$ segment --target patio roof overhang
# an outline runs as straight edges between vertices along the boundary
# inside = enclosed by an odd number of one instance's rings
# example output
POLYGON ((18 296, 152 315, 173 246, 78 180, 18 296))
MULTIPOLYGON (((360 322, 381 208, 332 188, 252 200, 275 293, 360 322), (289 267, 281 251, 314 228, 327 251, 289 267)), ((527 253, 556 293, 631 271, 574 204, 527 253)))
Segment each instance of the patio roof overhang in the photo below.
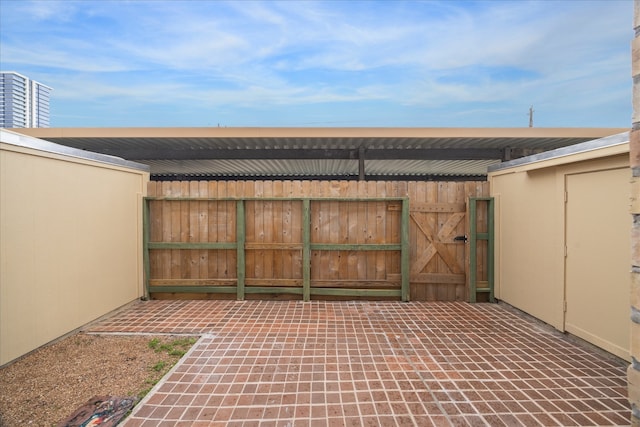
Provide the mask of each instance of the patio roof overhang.
POLYGON ((152 179, 346 179, 411 179, 415 180, 436 179, 486 179, 487 168, 502 162, 623 132, 629 130, 621 128, 241 128, 213 127, 209 128, 40 128, 14 129, 14 131, 71 147, 119 157, 149 165, 152 179))

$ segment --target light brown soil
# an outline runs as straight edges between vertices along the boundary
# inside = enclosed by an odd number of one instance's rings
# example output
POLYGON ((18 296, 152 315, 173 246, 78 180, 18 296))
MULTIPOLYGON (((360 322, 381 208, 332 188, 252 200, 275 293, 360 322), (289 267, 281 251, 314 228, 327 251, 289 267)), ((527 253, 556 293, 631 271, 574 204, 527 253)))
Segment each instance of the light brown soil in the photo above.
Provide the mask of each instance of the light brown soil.
MULTIPOLYGON (((169 355, 166 350, 152 349, 149 344, 153 336, 98 336, 79 333, 40 349, 9 365, 0 369, 0 426, 51 426, 64 419, 94 396, 143 396, 179 359, 180 355, 169 355)), ((155 339, 162 343, 174 342, 179 337, 159 336, 155 339)))

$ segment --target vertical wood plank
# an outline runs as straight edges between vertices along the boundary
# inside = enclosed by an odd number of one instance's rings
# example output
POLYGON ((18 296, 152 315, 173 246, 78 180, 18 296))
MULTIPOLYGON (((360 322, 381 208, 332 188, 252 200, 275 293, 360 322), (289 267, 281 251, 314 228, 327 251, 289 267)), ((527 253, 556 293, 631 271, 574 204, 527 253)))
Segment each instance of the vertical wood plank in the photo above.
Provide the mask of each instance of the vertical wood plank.
POLYGON ((299 194, 294 194, 294 195, 302 197, 309 197, 313 195, 312 182, 308 180, 303 180, 305 181, 301 181, 300 192, 299 194))
MULTIPOLYGON (((465 261, 467 245, 467 243, 465 242, 455 244, 456 256, 456 260, 466 273, 465 261)), ((466 203, 464 188, 464 183, 460 182, 455 184, 455 189, 452 199, 456 203, 466 203)), ((458 301, 466 301, 466 284, 459 284, 455 286, 454 300, 458 301)), ((466 234, 466 224, 467 221, 466 216, 459 223, 453 235, 457 236, 466 234)))
MULTIPOLYGON (((281 243, 285 241, 284 220, 284 216, 283 201, 275 201, 271 203, 273 207, 272 214, 272 237, 269 241, 281 243)), ((272 278, 277 279, 283 279, 288 278, 283 275, 283 261, 286 250, 273 250, 272 253, 272 278)), ((283 197, 283 190, 282 181, 273 181, 272 186, 272 196, 280 198, 283 197)))
MULTIPOLYGON (((281 213, 282 217, 281 221, 282 232, 281 241, 284 243, 292 243, 292 206, 293 202, 290 200, 283 200, 281 203, 281 213)), ((281 251, 281 258, 280 262, 281 268, 281 274, 284 279, 294 279, 292 262, 293 263, 293 251, 291 250, 281 251)), ((280 197, 287 198, 291 198, 291 181, 281 181, 280 197)))
MULTIPOLYGON (((220 219, 218 210, 219 208, 220 202, 209 202, 207 206, 208 208, 207 212, 208 216, 207 221, 208 234, 207 239, 210 242, 220 242, 219 235, 220 219)), ((217 279, 222 277, 220 273, 219 265, 222 251, 209 250, 208 253, 207 274, 209 278, 213 278, 217 279)), ((209 181, 207 188, 207 192, 208 196, 214 198, 219 197, 218 190, 218 182, 214 181, 209 181)))
MULTIPOLYGON (((416 263, 421 255, 426 249, 429 243, 427 239, 417 226, 415 222, 411 222, 412 263, 416 263)), ((410 200, 414 201, 417 203, 422 203, 426 201, 426 183, 422 182, 412 182, 410 188, 410 200)), ((417 283, 413 287, 415 293, 411 298, 423 301, 427 300, 426 285, 417 283)), ((421 217, 426 214, 420 213, 415 214, 421 217)), ((418 272, 422 273, 424 269, 418 272)))
MULTIPOLYGON (((223 219, 226 225, 225 236, 218 237, 223 241, 232 242, 237 242, 237 217, 236 202, 229 200, 223 202, 220 210, 223 215, 223 219)), ((237 269, 237 251, 224 251, 225 256, 223 265, 225 266, 224 277, 235 277, 237 269)), ((235 181, 227 181, 222 189, 224 198, 237 198, 238 194, 238 183, 235 181)), ((246 203, 245 205, 245 216, 246 214, 246 203)))
MULTIPOLYGON (((319 242, 324 243, 330 243, 330 237, 331 228, 329 202, 325 201, 320 201, 312 205, 317 206, 318 224, 318 234, 316 238, 311 237, 313 243, 319 242)), ((330 257, 328 251, 314 251, 319 261, 319 265, 312 265, 313 278, 322 279, 328 279, 330 276, 330 257)), ((320 197, 326 198, 329 191, 329 181, 321 181, 318 189, 320 197)))
MULTIPOLYGON (((179 242, 188 242, 190 233, 190 225, 189 223, 190 219, 189 210, 190 202, 186 201, 179 201, 180 211, 180 233, 179 242)), ((178 251, 181 259, 181 277, 179 278, 186 279, 191 278, 191 263, 190 250, 178 251)), ((180 195, 188 197, 189 195, 189 181, 180 181, 180 195)))
MULTIPOLYGON (((435 285, 436 293, 436 299, 439 301, 450 301, 449 291, 452 287, 446 284, 439 283, 435 285)), ((434 229, 435 237, 438 240, 440 232, 449 218, 451 217, 451 213, 446 213, 443 212, 435 214, 436 220, 436 225, 434 229)), ((437 182, 437 201, 440 203, 446 203, 448 200, 448 182, 437 182)), ((435 271, 438 273, 443 273, 448 274, 453 272, 441 256, 437 256, 435 262, 435 271)), ((440 250, 449 250, 449 245, 443 245, 440 250)))
MULTIPOLYGON (((356 244, 360 243, 358 223, 358 214, 359 202, 348 202, 348 222, 347 226, 348 242, 356 244)), ((358 277, 358 265, 359 257, 356 251, 349 251, 347 257, 347 263, 348 267, 347 278, 350 280, 356 280, 358 277)), ((347 192, 347 197, 352 198, 356 198, 358 195, 358 190, 357 181, 349 181, 347 192)))
MULTIPOLYGON (((437 182, 426 182, 426 197, 425 202, 432 203, 437 203, 437 182)), ((437 301, 437 285, 433 284, 426 284, 426 291, 427 295, 426 297, 428 301, 437 301)), ((436 232, 437 228, 437 213, 426 213, 426 221, 431 231, 436 232)), ((434 256, 426 266, 424 271, 428 273, 437 273, 437 268, 438 256, 434 256)), ((427 242, 427 246, 431 244, 431 242, 427 242)))
MULTIPOLYGON (((328 241, 331 243, 338 243, 340 239, 340 202, 336 201, 331 201, 329 204, 329 215, 328 222, 329 232, 328 241)), ((339 273, 340 259, 341 255, 340 251, 329 251, 327 252, 329 266, 328 279, 339 279, 340 277, 339 273)), ((330 185, 328 189, 329 192, 328 197, 338 197, 339 193, 339 181, 330 181, 330 185)))
POLYGON ((471 302, 471 275, 470 277, 471 269, 471 253, 472 249, 471 244, 471 221, 472 219, 470 206, 471 204, 470 198, 475 197, 475 183, 469 182, 465 182, 464 186, 466 207, 465 218, 465 235, 469 236, 466 243, 465 264, 466 279, 465 288, 465 300, 471 302))
MULTIPOLYGON (((245 213, 246 217, 245 224, 245 238, 247 243, 254 243, 258 241, 256 227, 257 229, 257 201, 253 200, 248 200, 245 204, 245 213)), ((256 278, 256 250, 245 251, 245 259, 246 267, 245 269, 247 278, 256 278)), ((245 181, 244 184, 243 195, 247 197, 253 196, 253 188, 249 188, 255 183, 245 181)), ((240 220, 236 217, 236 221, 240 220)))
MULTIPOLYGON (((377 215, 376 206, 376 202, 365 202, 366 216, 366 229, 365 244, 375 244, 377 226, 376 213, 377 215)), ((370 251, 365 253, 367 260, 366 279, 373 280, 376 278, 376 253, 370 251)), ((366 197, 375 197, 376 191, 376 181, 366 181, 366 197)))
MULTIPOLYGON (((199 212, 200 206, 200 202, 195 201, 191 201, 186 204, 188 211, 188 231, 187 242, 200 242, 200 217, 199 212)), ((199 263, 200 259, 200 251, 196 250, 187 250, 188 255, 189 269, 189 278, 194 279, 200 279, 200 267, 199 263)), ((196 181, 188 181, 189 191, 189 197, 200 197, 199 190, 199 183, 196 181)))
MULTIPOLYGON (((357 243, 366 243, 368 231, 367 228, 367 211, 366 202, 360 200, 357 204, 357 243)), ((368 265, 367 267, 368 257, 364 254, 357 253, 357 280, 365 280, 367 277, 368 265)), ((358 197, 362 198, 366 197, 366 181, 358 181, 357 186, 358 197)))
MULTIPOLYGON (((263 228, 261 236, 264 243, 272 243, 274 236, 273 224, 274 218, 274 202, 265 200, 262 204, 263 210, 263 228)), ((274 279, 274 250, 262 250, 263 258, 263 271, 260 277, 267 279, 274 279)), ((273 196, 273 181, 263 181, 263 197, 269 197, 273 196)))
MULTIPOLYGON (((423 237, 418 231, 416 223, 411 219, 410 224, 411 263, 414 264, 424 249, 423 237)), ((420 192, 423 191, 419 185, 419 183, 414 181, 409 183, 408 188, 410 203, 417 202, 421 200, 420 192)), ((422 285, 417 283, 411 285, 411 296, 412 300, 418 300, 422 301, 426 300, 426 291, 422 285)))
MULTIPOLYGON (((338 221, 339 235, 336 243, 349 243, 349 207, 350 203, 342 201, 338 205, 339 210, 337 223, 338 221)), ((339 251, 338 256, 338 276, 341 280, 345 280, 348 278, 349 270, 348 260, 349 256, 349 251, 339 251)), ((338 196, 342 199, 346 199, 348 192, 348 181, 343 180, 339 182, 338 196)))
MULTIPOLYGON (((255 238, 254 242, 260 243, 264 243, 264 232, 265 223, 264 206, 263 201, 259 200, 254 203, 254 227, 255 233, 254 238, 255 238)), ((251 251, 254 255, 254 272, 251 277, 256 278, 260 278, 264 277, 264 268, 265 254, 263 249, 251 251)), ((262 198, 264 194, 264 188, 265 184, 264 181, 253 181, 255 192, 254 197, 262 198)))
MULTIPOLYGON (((391 204, 387 203, 385 205, 385 219, 384 224, 387 243, 399 243, 400 241, 398 237, 400 233, 400 224, 397 220, 397 212, 390 210, 391 204), (397 227, 395 232, 393 227, 397 227)), ((385 273, 387 277, 391 274, 398 274, 401 270, 396 268, 402 257, 396 252, 387 252, 385 256, 385 265, 386 271, 385 273)), ((397 197, 397 188, 393 188, 393 182, 387 181, 385 184, 385 194, 389 197, 397 197)))
MULTIPOLYGON (((233 218, 236 218, 237 211, 235 202, 222 200, 215 203, 216 225, 216 237, 218 242, 234 242, 236 234, 236 223, 233 218)), ((216 257, 215 261, 217 274, 219 278, 225 278, 236 277, 237 266, 229 264, 236 256, 233 251, 221 250, 215 251, 216 257)), ((227 181, 222 181, 217 183, 217 198, 224 199, 229 196, 229 187, 231 183, 227 181)))
MULTIPOLYGON (((198 242, 209 242, 209 233, 208 226, 209 222, 208 215, 208 210, 210 202, 204 201, 198 202, 198 242)), ((199 276, 202 280, 208 278, 208 250, 200 250, 198 256, 198 262, 199 276)), ((200 197, 204 198, 208 198, 208 185, 206 181, 198 181, 198 192, 200 197)))
MULTIPOLYGON (((301 201, 296 201, 290 203, 291 209, 291 242, 301 243, 303 238, 302 236, 303 218, 303 205, 301 201)), ((303 266, 302 251, 291 251, 291 277, 298 279, 303 277, 303 266)), ((302 181, 293 181, 291 188, 291 193, 292 197, 299 197, 302 193, 302 181)))
MULTIPOLYGON (((386 236, 386 227, 385 225, 387 209, 386 211, 387 202, 373 202, 376 208, 376 229, 374 242, 378 244, 387 243, 386 236)), ((376 265, 375 272, 375 279, 380 280, 386 279, 386 266, 385 264, 387 252, 377 251, 375 253, 376 265)), ((386 197, 386 184, 379 180, 376 184, 376 193, 375 197, 386 197)))
MULTIPOLYGON (((171 207, 169 203, 165 201, 158 202, 162 215, 162 219, 163 223, 160 232, 161 233, 160 238, 153 241, 160 241, 167 242, 171 240, 171 207)), ((161 264, 158 269, 159 273, 158 278, 163 279, 167 279, 171 278, 171 251, 168 250, 156 251, 159 252, 159 261, 161 264)), ((160 187, 158 196, 163 196, 168 189, 167 188, 170 183, 166 182, 161 182, 162 186, 160 187)))
POLYGON ((148 182, 147 183, 147 197, 154 197, 155 195, 156 184, 159 182, 154 181, 150 181, 148 182))
MULTIPOLYGON (((171 233, 169 241, 176 242, 181 241, 181 209, 182 201, 171 201, 171 233)), ((183 278, 182 269, 182 254, 180 250, 171 250, 171 278, 178 279, 183 278)), ((177 197, 181 195, 181 182, 171 182, 171 195, 177 197)))

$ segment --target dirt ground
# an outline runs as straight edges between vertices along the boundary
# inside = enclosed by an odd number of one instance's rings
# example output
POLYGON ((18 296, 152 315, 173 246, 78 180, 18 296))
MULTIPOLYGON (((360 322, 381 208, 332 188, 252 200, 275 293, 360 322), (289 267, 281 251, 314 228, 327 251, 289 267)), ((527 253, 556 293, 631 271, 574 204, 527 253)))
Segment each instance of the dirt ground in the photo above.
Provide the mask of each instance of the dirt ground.
POLYGON ((184 352, 195 342, 195 338, 168 336, 106 336, 88 335, 80 333, 66 338, 36 351, 7 366, 0 369, 0 426, 51 426, 64 419, 94 396, 133 396, 142 397, 177 361, 184 352))

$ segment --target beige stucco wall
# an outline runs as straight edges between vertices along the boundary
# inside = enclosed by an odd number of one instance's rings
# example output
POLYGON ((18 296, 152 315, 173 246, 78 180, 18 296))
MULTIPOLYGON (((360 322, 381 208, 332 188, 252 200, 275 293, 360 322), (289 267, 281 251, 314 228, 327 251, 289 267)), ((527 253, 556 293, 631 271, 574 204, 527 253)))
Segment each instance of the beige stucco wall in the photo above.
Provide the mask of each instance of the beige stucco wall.
POLYGON ((496 297, 548 323, 561 331, 569 331, 620 357, 629 359, 629 341, 630 331, 628 310, 630 245, 629 230, 632 220, 628 218, 629 148, 628 142, 589 151, 520 165, 489 173, 491 195, 496 199, 496 297), (590 177, 600 184, 598 188, 567 183, 582 182, 581 176, 590 177), (598 240, 582 241, 591 223, 598 240), (586 203, 589 207, 581 224, 576 223, 583 218, 580 211, 586 203), (607 196, 608 203, 598 196, 598 191, 607 196), (565 256, 566 246, 575 249, 565 256), (567 227, 567 220, 572 221, 571 227, 567 227))
POLYGON ((141 202, 149 177, 148 172, 0 142, 0 366, 142 296, 142 254, 141 250, 142 228, 141 202))

